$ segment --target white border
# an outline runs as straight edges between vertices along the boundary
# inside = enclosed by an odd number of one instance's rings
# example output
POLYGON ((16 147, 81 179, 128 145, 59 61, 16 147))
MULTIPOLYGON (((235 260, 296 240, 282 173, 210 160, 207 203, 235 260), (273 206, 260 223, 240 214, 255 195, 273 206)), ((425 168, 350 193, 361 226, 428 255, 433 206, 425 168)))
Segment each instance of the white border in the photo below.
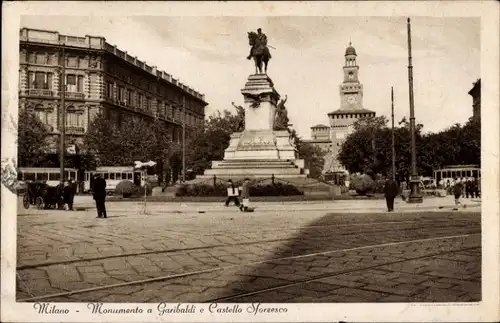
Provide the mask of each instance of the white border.
MULTIPOLYGON (((18 66, 20 16, 25 14, 76 15, 99 15, 103 13, 110 16, 141 15, 170 16, 215 16, 219 15, 238 16, 306 16, 420 16, 463 17, 472 16, 481 18, 482 132, 482 172, 484 179, 482 183, 482 230, 482 261, 482 302, 473 304, 443 303, 421 304, 415 303, 385 304, 286 304, 289 313, 279 315, 212 315, 205 310, 204 314, 188 315, 172 314, 160 317, 156 315, 156 304, 141 304, 142 309, 152 308, 154 315, 121 315, 99 316, 87 314, 86 303, 64 305, 74 313, 78 308, 81 313, 70 315, 36 315, 31 304, 15 303, 16 225, 16 209, 15 196, 2 185, 1 226, 2 251, 1 268, 1 321, 16 322, 40 321, 51 322, 89 322, 93 321, 120 322, 168 321, 177 322, 222 322, 233 321, 237 322, 260 321, 272 322, 297 321, 380 321, 384 322, 405 321, 500 321, 499 298, 499 240, 499 193, 500 189, 499 180, 499 101, 499 37, 498 2, 493 1, 419 2, 313 2, 309 3, 299 2, 176 2, 172 3, 148 2, 32 2, 3 2, 2 37, 2 167, 6 158, 14 157, 18 153, 15 145, 16 133, 10 120, 17 121, 18 91, 18 66)), ((208 304, 197 304, 197 308, 203 307, 208 308, 208 304)), ((125 304, 128 308, 140 304, 125 304)))

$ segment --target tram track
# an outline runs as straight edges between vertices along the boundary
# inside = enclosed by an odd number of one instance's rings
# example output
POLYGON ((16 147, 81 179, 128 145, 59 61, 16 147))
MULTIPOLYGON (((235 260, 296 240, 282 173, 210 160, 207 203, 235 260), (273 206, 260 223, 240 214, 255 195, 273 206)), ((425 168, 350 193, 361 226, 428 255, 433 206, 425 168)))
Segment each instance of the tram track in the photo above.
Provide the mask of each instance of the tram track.
MULTIPOLYGON (((261 240, 226 244, 224 243, 182 248, 177 248, 145 251, 130 253, 122 253, 95 257, 70 259, 58 261, 49 261, 30 264, 20 265, 15 268, 19 271, 30 269, 34 269, 59 265, 65 265, 106 260, 110 259, 136 257, 161 254, 173 254, 184 253, 222 248, 260 245, 269 243, 286 242, 295 240, 294 236, 276 239, 263 239, 261 240)), ((426 228, 428 230, 426 224, 433 223, 432 229, 448 229, 465 227, 464 223, 459 223, 443 225, 436 225, 436 221, 428 221, 429 223, 418 221, 387 221, 385 222, 342 224, 328 225, 308 226, 307 229, 325 229, 325 234, 312 238, 308 238, 308 241, 316 241, 331 237, 333 234, 337 236, 349 236, 353 234, 364 235, 368 237, 395 231, 394 228, 377 229, 349 232, 332 232, 327 229, 331 227, 337 227, 341 228, 351 226, 355 227, 407 223, 417 223, 422 226, 396 229, 400 232, 408 231, 411 232, 426 228)), ((296 231, 304 229, 304 227, 298 227, 296 228, 288 228, 282 230, 291 231, 296 231)), ((447 221, 443 221, 443 224, 450 223, 447 221)), ((477 225, 480 230, 479 222, 477 225)))
MULTIPOLYGON (((300 259, 309 257, 324 256, 335 253, 342 253, 361 250, 394 246, 405 244, 471 237, 480 235, 480 232, 473 232, 465 234, 399 241, 341 249, 329 250, 294 256, 281 257, 226 266, 220 266, 194 271, 158 277, 93 287, 51 294, 42 295, 18 300, 20 302, 26 302, 50 299, 106 290, 111 290, 115 288, 139 285, 144 285, 159 282, 166 281, 213 272, 261 265, 279 261, 300 259)), ((481 248, 479 245, 474 247, 470 247, 431 253, 416 257, 412 257, 359 268, 342 270, 338 270, 332 273, 320 274, 310 278, 259 290, 246 293, 241 293, 214 299, 206 302, 224 301, 253 295, 306 283, 348 273, 359 271, 415 260, 428 258, 451 253, 481 248)))

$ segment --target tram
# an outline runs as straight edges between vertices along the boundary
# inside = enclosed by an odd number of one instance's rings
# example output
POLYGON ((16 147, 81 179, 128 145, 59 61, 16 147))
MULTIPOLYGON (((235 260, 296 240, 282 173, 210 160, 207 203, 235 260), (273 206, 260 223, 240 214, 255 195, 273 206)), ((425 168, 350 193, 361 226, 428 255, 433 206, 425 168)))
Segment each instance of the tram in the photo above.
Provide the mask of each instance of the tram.
POLYGON ((435 170, 433 173, 435 181, 438 185, 442 186, 446 186, 447 183, 453 183, 456 178, 481 178, 481 168, 477 165, 451 165, 443 168, 439 170, 435 170))

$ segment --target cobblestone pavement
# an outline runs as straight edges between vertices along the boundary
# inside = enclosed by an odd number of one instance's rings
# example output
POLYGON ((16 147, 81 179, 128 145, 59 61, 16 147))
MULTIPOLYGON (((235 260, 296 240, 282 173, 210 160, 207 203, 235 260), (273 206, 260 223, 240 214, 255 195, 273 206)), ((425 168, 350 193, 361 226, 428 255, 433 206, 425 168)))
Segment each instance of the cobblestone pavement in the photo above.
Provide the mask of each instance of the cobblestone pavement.
POLYGON ((72 212, 18 208, 17 299, 21 301, 40 300, 74 302, 94 301, 111 302, 363 302, 428 302, 479 301, 481 297, 481 264, 480 205, 475 201, 467 202, 468 207, 453 211, 450 199, 428 199, 420 206, 397 203, 395 213, 384 213, 384 201, 355 201, 259 203, 254 213, 242 213, 236 208, 214 203, 152 203, 148 205, 149 214, 142 214, 142 203, 122 202, 107 203, 108 219, 98 219, 89 199, 82 198, 76 204, 88 209, 72 212))

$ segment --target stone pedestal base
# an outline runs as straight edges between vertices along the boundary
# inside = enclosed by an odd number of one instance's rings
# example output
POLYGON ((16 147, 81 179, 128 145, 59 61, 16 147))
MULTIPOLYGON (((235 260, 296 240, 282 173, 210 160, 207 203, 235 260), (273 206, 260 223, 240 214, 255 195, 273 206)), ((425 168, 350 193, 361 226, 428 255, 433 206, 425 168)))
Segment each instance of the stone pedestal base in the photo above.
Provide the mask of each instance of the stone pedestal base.
POLYGON ((223 161, 212 161, 212 169, 207 169, 203 175, 196 178, 206 178, 215 176, 222 179, 259 178, 265 178, 274 176, 278 178, 301 178, 306 177, 308 172, 304 168, 304 161, 296 159, 296 149, 291 141, 289 131, 273 131, 277 103, 280 97, 273 84, 272 80, 265 74, 249 75, 245 88, 240 91, 244 95, 245 115, 245 131, 231 134, 229 146, 225 151, 223 161))

